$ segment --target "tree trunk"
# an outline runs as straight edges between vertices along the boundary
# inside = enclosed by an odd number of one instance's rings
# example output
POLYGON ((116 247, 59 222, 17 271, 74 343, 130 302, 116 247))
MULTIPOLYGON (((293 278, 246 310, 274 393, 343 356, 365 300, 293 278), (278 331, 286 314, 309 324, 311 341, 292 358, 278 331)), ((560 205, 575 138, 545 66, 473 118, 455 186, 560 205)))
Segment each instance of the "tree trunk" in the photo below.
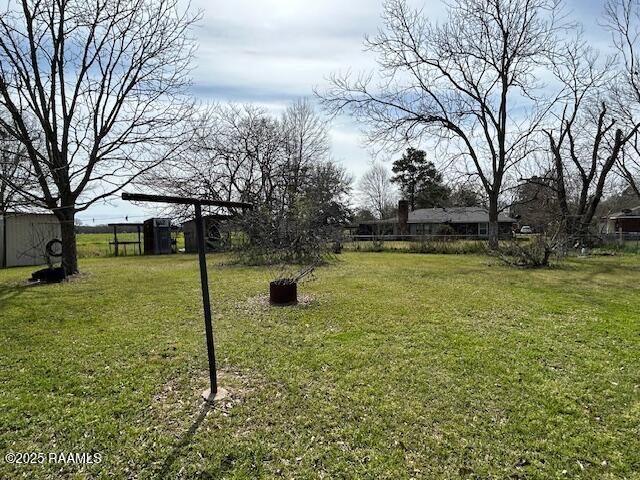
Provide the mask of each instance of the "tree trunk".
POLYGON ((563 224, 563 229, 567 236, 571 236, 573 228, 572 223, 572 219, 568 204, 564 173, 564 168, 560 148, 556 144, 550 133, 549 135, 551 149, 553 153, 556 176, 556 186, 557 198, 561 213, 563 224))
POLYGON ((8 211, 8 207, 5 196, 5 189, 6 189, 4 181, 0 181, 0 214, 4 215, 8 211))
POLYGON ((75 212, 71 207, 70 209, 62 210, 57 215, 61 225, 62 257, 62 265, 67 275, 73 275, 78 273, 77 248, 75 226, 75 212))
POLYGON ((498 248, 499 233, 498 214, 498 199, 493 195, 489 195, 489 223, 488 228, 489 248, 493 250, 498 248))

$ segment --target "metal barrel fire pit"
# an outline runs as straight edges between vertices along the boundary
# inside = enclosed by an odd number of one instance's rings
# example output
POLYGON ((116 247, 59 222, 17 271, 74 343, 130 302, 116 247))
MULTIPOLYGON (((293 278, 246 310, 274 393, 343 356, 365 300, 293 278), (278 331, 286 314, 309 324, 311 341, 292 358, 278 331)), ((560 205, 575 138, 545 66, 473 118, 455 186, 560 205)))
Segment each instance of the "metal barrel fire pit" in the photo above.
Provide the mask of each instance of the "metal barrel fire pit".
POLYGON ((292 305, 297 304, 297 283, 288 283, 277 280, 270 282, 270 304, 280 306, 292 305))

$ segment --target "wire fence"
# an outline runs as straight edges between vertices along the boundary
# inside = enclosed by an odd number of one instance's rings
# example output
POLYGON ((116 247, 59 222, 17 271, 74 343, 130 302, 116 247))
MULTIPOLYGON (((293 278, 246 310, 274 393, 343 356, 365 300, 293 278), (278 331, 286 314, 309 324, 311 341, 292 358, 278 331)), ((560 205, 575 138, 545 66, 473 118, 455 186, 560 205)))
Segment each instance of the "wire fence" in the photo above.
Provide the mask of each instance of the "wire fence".
MULTIPOLYGON (((343 244, 346 251, 400 251, 420 253, 453 253, 457 254, 472 253, 482 254, 488 251, 488 237, 481 235, 348 235, 343 238, 343 244)), ((563 256, 569 255, 631 253, 640 253, 640 233, 628 232, 612 234, 593 234, 581 237, 567 237, 561 242, 553 240, 554 249, 563 256)), ((500 244, 509 244, 516 242, 524 245, 535 240, 542 239, 546 242, 550 240, 541 233, 528 234, 502 233, 499 237, 500 244)))
POLYGON ((617 232, 619 233, 600 234, 591 236, 589 239, 589 244, 595 253, 640 253, 640 232, 617 232))
MULTIPOLYGON (((484 253, 487 249, 487 238, 479 235, 352 235, 344 237, 343 245, 345 250, 350 251, 376 252, 387 251, 400 251, 416 253, 444 253, 463 254, 484 253)), ((509 236, 504 238, 513 238, 509 236)))
MULTIPOLYGON (((345 241, 349 242, 354 241, 401 241, 414 242, 437 241, 450 241, 450 242, 463 240, 484 241, 488 241, 488 235, 470 234, 416 234, 396 235, 392 234, 374 235, 364 235, 354 234, 345 236, 345 241)), ((516 238, 518 235, 511 233, 500 233, 499 239, 504 240, 516 238)), ((526 237, 524 234, 522 237, 526 237)))

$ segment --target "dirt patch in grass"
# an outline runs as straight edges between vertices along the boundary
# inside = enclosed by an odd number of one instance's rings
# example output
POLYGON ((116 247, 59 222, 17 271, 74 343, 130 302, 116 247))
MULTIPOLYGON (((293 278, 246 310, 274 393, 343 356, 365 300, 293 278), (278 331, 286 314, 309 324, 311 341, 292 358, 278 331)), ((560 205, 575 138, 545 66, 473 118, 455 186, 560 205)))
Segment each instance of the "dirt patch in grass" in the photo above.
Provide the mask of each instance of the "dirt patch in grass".
MULTIPOLYGON (((186 472, 184 464, 178 471, 178 475, 170 474, 175 464, 183 461, 183 457, 188 456, 190 448, 201 438, 214 443, 230 432, 234 438, 252 435, 256 425, 248 419, 238 425, 238 419, 242 417, 241 405, 259 395, 261 389, 269 388, 269 382, 255 373, 250 371, 226 367, 218 370, 218 386, 225 389, 229 394, 224 399, 213 402, 206 402, 202 397, 202 393, 209 385, 209 376, 207 370, 192 371, 167 381, 155 394, 144 416, 139 419, 140 427, 148 432, 145 440, 150 446, 152 460, 148 466, 153 473, 153 478, 191 478, 186 472)), ((204 454, 198 454, 198 458, 202 461, 204 454)), ((256 404, 261 401, 256 398, 256 404)))
MULTIPOLYGON (((255 313, 259 311, 267 312, 272 309, 284 308, 283 307, 271 305, 269 301, 269 295, 261 294, 247 299, 247 300, 237 303, 236 308, 247 313, 255 313)), ((298 303, 295 305, 288 305, 286 308, 304 308, 313 306, 319 304, 319 299, 309 294, 304 294, 302 295, 298 295, 298 303)))
POLYGON ((81 272, 74 275, 70 276, 67 277, 65 281, 75 283, 85 281, 89 279, 92 275, 92 273, 90 272, 81 272))
MULTIPOLYGON (((201 371, 185 379, 176 378, 168 380, 154 396, 149 408, 155 416, 164 416, 170 412, 185 409, 194 411, 205 403, 201 393, 209 387, 209 376, 208 371, 201 371)), ((221 411, 224 415, 235 406, 244 403, 248 398, 266 385, 266 381, 254 373, 228 368, 218 370, 218 386, 228 391, 228 396, 222 400, 213 404, 213 409, 221 411)))

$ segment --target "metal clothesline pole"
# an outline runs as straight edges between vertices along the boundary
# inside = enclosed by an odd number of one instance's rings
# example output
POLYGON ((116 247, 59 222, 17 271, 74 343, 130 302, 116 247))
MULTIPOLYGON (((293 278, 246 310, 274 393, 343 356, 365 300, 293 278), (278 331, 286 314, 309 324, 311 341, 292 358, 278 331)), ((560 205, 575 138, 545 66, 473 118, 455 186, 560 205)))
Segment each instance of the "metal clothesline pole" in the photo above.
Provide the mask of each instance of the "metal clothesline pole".
POLYGON ((210 388, 202 393, 206 401, 212 401, 223 397, 227 393, 218 388, 211 309, 206 260, 206 251, 202 213, 202 205, 215 206, 229 208, 251 209, 253 204, 241 202, 231 202, 201 199, 190 197, 181 197, 125 193, 122 194, 122 200, 161 203, 186 204, 193 204, 195 211, 196 231, 198 250, 200 276, 206 338, 209 370, 210 388))
POLYGON ((201 209, 201 204, 194 204, 195 210, 196 228, 201 286, 204 315, 207 348, 209 368, 210 386, 210 395, 216 396, 218 390, 217 381, 217 376, 213 335, 211 310, 208 283, 208 275, 206 263, 204 232, 201 209))

